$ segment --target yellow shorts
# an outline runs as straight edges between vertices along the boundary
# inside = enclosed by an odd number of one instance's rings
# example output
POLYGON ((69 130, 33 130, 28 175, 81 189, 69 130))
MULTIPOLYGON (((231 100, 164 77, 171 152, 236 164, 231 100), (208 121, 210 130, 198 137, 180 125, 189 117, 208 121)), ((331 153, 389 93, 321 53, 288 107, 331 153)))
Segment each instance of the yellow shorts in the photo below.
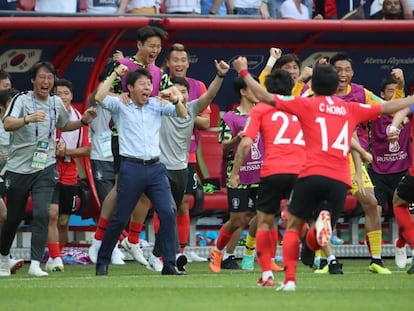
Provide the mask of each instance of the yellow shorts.
MULTIPOLYGON (((350 162, 349 160, 350 165, 350 169, 352 186, 350 191, 352 195, 355 195, 358 191, 358 186, 356 182, 354 182, 355 172, 354 162, 353 161, 352 156, 350 156, 350 162)), ((362 177, 363 187, 366 188, 374 188, 374 186, 366 169, 364 165, 362 165, 362 177)))

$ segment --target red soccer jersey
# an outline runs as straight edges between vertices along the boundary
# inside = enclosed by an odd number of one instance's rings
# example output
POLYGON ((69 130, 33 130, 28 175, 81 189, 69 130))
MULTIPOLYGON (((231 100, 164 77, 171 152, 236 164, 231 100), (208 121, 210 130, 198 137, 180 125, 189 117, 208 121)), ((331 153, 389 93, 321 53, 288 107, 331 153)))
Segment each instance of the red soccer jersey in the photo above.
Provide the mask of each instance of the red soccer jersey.
POLYGON ((297 117, 269 105, 263 103, 259 103, 250 111, 250 115, 244 130, 244 135, 254 140, 256 139, 257 135, 261 135, 264 143, 265 154, 261 170, 260 176, 265 177, 276 174, 298 174, 302 167, 305 157, 305 152, 304 147, 305 143, 299 121, 297 117))
MULTIPOLYGON (((73 185, 77 184, 78 180, 78 170, 77 165, 73 157, 69 157, 69 159, 62 157, 56 157, 56 161, 59 178, 59 182, 66 185, 73 185)), ((76 148, 83 147, 87 147, 91 146, 91 142, 88 134, 89 126, 85 126, 78 129, 78 135, 77 139, 76 148)), ((81 115, 77 110, 74 110, 77 117, 71 120, 80 119, 81 115)), ((57 140, 61 140, 61 133, 58 129, 57 136, 57 140)))
POLYGON ((369 105, 353 102, 345 102, 339 99, 328 96, 320 96, 311 98, 291 97, 287 97, 275 95, 276 107, 282 110, 298 116, 303 131, 306 144, 306 160, 302 171, 300 172, 299 177, 304 177, 312 175, 319 175, 343 182, 351 186, 348 154, 349 152, 352 134, 357 124, 361 122, 377 118, 381 110, 381 105, 369 105))

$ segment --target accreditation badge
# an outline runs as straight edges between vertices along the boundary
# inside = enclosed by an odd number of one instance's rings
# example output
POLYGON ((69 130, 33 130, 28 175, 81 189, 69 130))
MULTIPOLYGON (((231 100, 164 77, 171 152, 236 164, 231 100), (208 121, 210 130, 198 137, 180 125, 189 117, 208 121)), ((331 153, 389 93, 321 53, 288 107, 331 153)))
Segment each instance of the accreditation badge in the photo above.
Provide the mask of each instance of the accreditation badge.
POLYGON ((37 143, 37 147, 34 153, 31 166, 33 168, 40 169, 44 169, 46 166, 47 157, 48 153, 48 142, 46 141, 40 141, 37 143))
POLYGON ((101 147, 102 153, 104 157, 107 157, 112 156, 111 141, 111 131, 103 131, 99 136, 99 144, 101 147))

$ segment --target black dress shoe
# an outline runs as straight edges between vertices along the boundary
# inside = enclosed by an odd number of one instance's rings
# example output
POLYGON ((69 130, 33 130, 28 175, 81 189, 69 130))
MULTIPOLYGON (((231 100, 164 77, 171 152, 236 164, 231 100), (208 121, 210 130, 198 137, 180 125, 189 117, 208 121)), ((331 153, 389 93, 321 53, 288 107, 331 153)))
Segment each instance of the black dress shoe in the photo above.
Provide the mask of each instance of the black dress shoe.
POLYGON ((96 264, 96 276, 104 276, 108 275, 108 264, 96 264))
POLYGON ((165 266, 164 264, 161 274, 164 275, 185 275, 185 272, 181 271, 177 271, 179 270, 174 266, 165 266))
POLYGON ((178 271, 185 272, 185 265, 187 264, 188 260, 186 256, 182 254, 178 256, 176 260, 176 264, 178 271))

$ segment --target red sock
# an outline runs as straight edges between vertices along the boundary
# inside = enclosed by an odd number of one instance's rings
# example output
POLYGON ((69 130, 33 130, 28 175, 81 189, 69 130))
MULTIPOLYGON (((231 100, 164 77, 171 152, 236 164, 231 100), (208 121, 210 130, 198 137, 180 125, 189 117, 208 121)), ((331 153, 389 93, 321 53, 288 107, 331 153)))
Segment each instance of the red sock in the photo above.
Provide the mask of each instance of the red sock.
POLYGON ((296 269, 299 256, 299 232, 292 230, 286 230, 283 240, 283 263, 285 271, 285 282, 292 281, 296 282, 296 269))
POLYGON ((47 244, 49 251, 49 255, 51 258, 55 258, 59 257, 61 252, 60 251, 60 246, 58 242, 55 242, 51 243, 47 243, 47 244))
POLYGON ((258 258, 258 261, 262 271, 272 271, 272 258, 273 252, 275 248, 273 245, 275 245, 272 235, 271 231, 267 230, 257 230, 256 235, 256 250, 258 258))
POLYGON ((278 238, 279 240, 278 234, 278 230, 275 228, 270 231, 272 238, 272 253, 271 251, 272 261, 275 256, 276 256, 277 250, 278 238))
POLYGON ((103 240, 104 235, 107 228, 109 224, 109 220, 105 218, 101 217, 99 217, 98 224, 95 233, 95 237, 93 237, 97 240, 103 240))
POLYGON ((132 221, 131 220, 129 224, 128 237, 128 241, 133 244, 137 244, 139 241, 139 236, 143 228, 143 224, 132 221))
POLYGON ((187 214, 183 215, 177 215, 176 219, 177 219, 178 240, 179 240, 180 247, 181 253, 184 249, 184 248, 188 242, 189 233, 190 229, 190 216, 188 212, 187 214))
POLYGON ((317 243, 315 226, 312 226, 308 231, 306 235, 306 243, 308 247, 312 250, 316 251, 316 250, 320 249, 320 247, 318 243, 317 243))
POLYGON ((414 224, 412 220, 411 215, 407 207, 408 206, 393 206, 394 215, 399 229, 399 235, 401 235, 407 243, 411 249, 414 249, 414 224))
POLYGON ((160 224, 160 222, 156 212, 154 212, 153 217, 154 233, 157 234, 159 230, 160 224))
POLYGON ((216 246, 219 250, 223 250, 230 240, 233 234, 233 232, 227 232, 225 228, 225 226, 222 226, 219 232, 219 235, 217 239, 216 246))

